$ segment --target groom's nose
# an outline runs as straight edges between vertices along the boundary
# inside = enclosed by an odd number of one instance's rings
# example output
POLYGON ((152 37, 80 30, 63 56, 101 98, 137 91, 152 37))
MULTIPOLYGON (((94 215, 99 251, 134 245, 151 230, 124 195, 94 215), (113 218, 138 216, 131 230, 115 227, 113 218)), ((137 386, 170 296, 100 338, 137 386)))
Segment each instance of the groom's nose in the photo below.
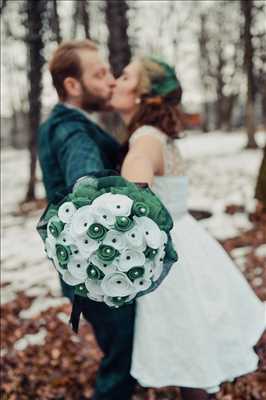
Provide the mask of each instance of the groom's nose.
POLYGON ((114 88, 115 84, 116 86, 116 81, 112 73, 110 72, 108 75, 108 83, 110 87, 110 88, 114 88))

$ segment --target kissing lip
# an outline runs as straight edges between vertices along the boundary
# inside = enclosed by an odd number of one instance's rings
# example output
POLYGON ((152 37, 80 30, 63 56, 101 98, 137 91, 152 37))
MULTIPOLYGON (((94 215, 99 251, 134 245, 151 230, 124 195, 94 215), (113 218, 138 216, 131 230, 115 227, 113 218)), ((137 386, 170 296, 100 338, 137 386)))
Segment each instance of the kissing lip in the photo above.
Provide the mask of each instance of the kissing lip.
POLYGON ((111 96, 106 100, 105 105, 105 111, 114 111, 114 108, 112 102, 112 96, 111 96))

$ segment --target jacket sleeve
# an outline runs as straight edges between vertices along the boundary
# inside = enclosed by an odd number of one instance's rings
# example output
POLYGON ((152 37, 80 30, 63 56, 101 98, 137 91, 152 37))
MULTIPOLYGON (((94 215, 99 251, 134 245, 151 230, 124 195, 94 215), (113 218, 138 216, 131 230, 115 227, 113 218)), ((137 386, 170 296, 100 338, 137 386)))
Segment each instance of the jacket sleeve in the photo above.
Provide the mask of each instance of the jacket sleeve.
POLYGON ((266 207, 266 146, 264 149, 264 154, 261 165, 259 171, 255 192, 255 198, 256 198, 262 202, 266 207))
POLYGON ((98 146, 85 130, 77 124, 71 124, 67 128, 61 125, 54 130, 51 143, 52 145, 52 150, 56 155, 61 171, 64 176, 66 185, 68 186, 72 186, 78 178, 90 173, 104 169, 103 163, 98 146))

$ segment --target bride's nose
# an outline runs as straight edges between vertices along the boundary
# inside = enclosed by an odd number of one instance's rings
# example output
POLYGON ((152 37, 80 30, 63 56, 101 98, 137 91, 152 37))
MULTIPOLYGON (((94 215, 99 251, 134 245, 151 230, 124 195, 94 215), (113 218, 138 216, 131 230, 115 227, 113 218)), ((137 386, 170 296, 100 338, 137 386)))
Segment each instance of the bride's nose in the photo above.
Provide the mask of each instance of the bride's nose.
POLYGON ((116 81, 117 80, 113 79, 110 85, 112 89, 116 87, 116 81))

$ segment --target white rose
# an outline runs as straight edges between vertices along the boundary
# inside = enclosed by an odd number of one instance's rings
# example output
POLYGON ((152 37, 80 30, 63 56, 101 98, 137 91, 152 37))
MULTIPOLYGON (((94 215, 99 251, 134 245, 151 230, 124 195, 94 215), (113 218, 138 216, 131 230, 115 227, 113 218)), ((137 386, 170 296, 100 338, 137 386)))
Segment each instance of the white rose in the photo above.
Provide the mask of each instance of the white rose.
POLYGON ((110 264, 105 263, 100 260, 96 254, 92 254, 89 259, 91 263, 97 267, 105 274, 116 271, 118 267, 118 262, 115 260, 110 264))
POLYGON ((58 240, 58 243, 69 246, 70 245, 74 243, 74 240, 71 234, 70 225, 68 224, 66 224, 63 230, 60 234, 57 240, 58 240))
POLYGON ((144 266, 145 271, 144 276, 147 279, 151 279, 154 274, 154 265, 153 261, 147 261, 144 266))
POLYGON ((60 206, 58 211, 58 215, 62 222, 67 223, 69 223, 76 212, 76 208, 72 202, 65 202, 60 206))
POLYGON ((66 269, 61 267, 57 259, 55 258, 53 261, 53 263, 57 271, 62 275, 66 272, 66 269))
POLYGON ((72 257, 69 261, 67 266, 68 270, 71 274, 73 276, 78 279, 83 279, 84 282, 87 277, 87 273, 88 263, 87 261, 83 259, 79 259, 76 257, 72 257))
POLYGON ((84 282, 84 280, 83 278, 79 278, 75 277, 67 270, 65 270, 62 275, 62 280, 63 278, 64 282, 71 286, 74 286, 84 282))
POLYGON ((139 266, 143 266, 145 262, 145 256, 143 253, 136 250, 127 249, 120 255, 119 262, 119 269, 122 271, 127 271, 133 267, 139 266))
POLYGON ((91 206, 83 206, 78 209, 74 215, 71 221, 69 231, 71 236, 74 237, 84 235, 87 231, 89 227, 94 221, 94 217, 91 206))
POLYGON ((107 228, 111 228, 115 223, 115 217, 110 210, 106 207, 100 207, 95 209, 94 208, 95 221, 107 228))
POLYGON ((162 238, 161 236, 161 232, 157 224, 151 219, 145 216, 141 217, 135 217, 134 219, 139 227, 140 227, 144 235, 146 242, 148 246, 154 249, 158 249, 161 245, 162 238))
POLYGON ((93 280, 88 278, 87 280, 86 278, 85 285, 86 287, 89 292, 89 297, 93 296, 97 297, 99 296, 103 296, 104 294, 103 290, 101 286, 101 280, 93 280))
POLYGON ((75 192, 79 187, 84 185, 91 186, 95 188, 97 188, 98 183, 96 178, 88 176, 84 176, 78 179, 73 187, 73 190, 71 191, 75 192))
POLYGON ((56 243, 56 239, 51 235, 47 237, 45 241, 45 250, 48 258, 53 260, 56 259, 56 249, 55 247, 56 243))
POLYGON ((90 238, 86 235, 84 235, 76 239, 76 245, 82 257, 89 258, 91 254, 95 252, 97 249, 99 245, 98 246, 98 242, 90 238))
POLYGON ((109 210, 113 215, 118 216, 129 216, 131 212, 132 204, 133 206, 133 200, 128 197, 124 195, 108 193, 105 193, 94 200, 92 204, 95 209, 100 208, 105 208, 109 210))
POLYGON ((150 279, 146 279, 145 277, 141 277, 134 280, 133 284, 137 292, 146 290, 151 286, 152 282, 150 279))
POLYGON ((125 238, 123 234, 115 230, 110 229, 112 230, 108 231, 103 241, 104 246, 105 245, 108 245, 113 247, 119 251, 121 251, 126 248, 126 243, 125 238))
POLYGON ((157 254, 154 259, 154 268, 153 266, 154 271, 153 278, 155 281, 159 278, 163 270, 163 262, 165 255, 165 251, 162 247, 157 254))
POLYGON ((126 296, 131 295, 136 291, 132 283, 124 273, 120 272, 115 272, 107 275, 103 278, 101 285, 105 295, 112 297, 122 296, 122 297, 126 296))
POLYGON ((133 228, 126 232, 125 233, 124 235, 128 245, 128 247, 132 247, 140 251, 144 251, 146 247, 145 239, 143 231, 138 225, 135 225, 133 228))

